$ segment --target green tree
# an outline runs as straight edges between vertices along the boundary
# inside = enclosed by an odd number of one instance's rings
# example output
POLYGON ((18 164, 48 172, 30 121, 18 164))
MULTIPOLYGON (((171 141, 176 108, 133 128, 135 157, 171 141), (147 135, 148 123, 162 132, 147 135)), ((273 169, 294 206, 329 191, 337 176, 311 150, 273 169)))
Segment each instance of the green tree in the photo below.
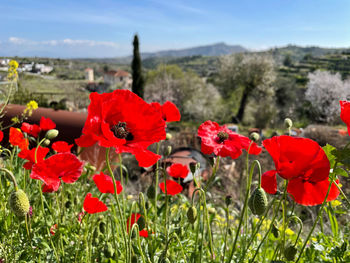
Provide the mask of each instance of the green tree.
POLYGON ((132 76, 133 80, 132 85, 132 91, 136 94, 142 98, 144 97, 144 79, 142 75, 142 67, 140 54, 139 49, 139 40, 137 35, 134 36, 133 45, 133 58, 131 66, 132 70, 132 76))
POLYGON ((274 60, 269 56, 265 56, 257 54, 233 54, 221 58, 220 63, 220 71, 219 76, 222 87, 222 92, 225 98, 232 97, 232 93, 236 97, 240 96, 237 114, 232 119, 240 122, 243 120, 245 109, 248 103, 250 97, 254 97, 258 98, 264 97, 264 94, 270 96, 274 94, 272 85, 275 79, 276 74, 274 68, 274 60))

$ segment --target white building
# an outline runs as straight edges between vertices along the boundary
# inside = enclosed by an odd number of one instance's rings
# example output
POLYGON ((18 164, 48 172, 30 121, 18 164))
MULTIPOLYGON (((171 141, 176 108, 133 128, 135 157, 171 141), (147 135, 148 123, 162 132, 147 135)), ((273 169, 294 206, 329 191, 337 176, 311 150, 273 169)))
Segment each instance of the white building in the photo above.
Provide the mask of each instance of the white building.
POLYGON ((126 72, 127 71, 120 70, 114 71, 116 70, 112 70, 107 72, 104 74, 104 83, 112 87, 112 89, 118 89, 116 88, 125 89, 131 89, 132 82, 132 78, 130 73, 126 72))
POLYGON ((94 72, 92 68, 86 68, 85 71, 85 79, 89 82, 94 82, 94 72))

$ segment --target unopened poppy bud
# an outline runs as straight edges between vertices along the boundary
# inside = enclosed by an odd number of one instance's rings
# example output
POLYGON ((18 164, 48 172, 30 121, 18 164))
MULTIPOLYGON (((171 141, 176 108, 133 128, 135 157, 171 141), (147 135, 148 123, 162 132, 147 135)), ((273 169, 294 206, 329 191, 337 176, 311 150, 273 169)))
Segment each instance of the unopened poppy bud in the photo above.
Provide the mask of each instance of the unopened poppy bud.
POLYGON ((30 206, 28 198, 26 194, 23 190, 19 189, 20 190, 14 191, 12 192, 9 199, 9 205, 11 209, 15 214, 18 217, 23 217, 29 212, 30 206))
POLYGON ((52 129, 48 131, 47 132, 45 136, 45 137, 50 140, 56 138, 58 136, 59 132, 57 129, 52 129))
POLYGON ((99 228, 100 232, 103 234, 105 233, 106 229, 106 224, 102 221, 101 223, 100 221, 99 228))
POLYGON ((152 200, 155 198, 155 189, 154 185, 150 185, 147 190, 147 197, 152 200))
POLYGON ((172 147, 169 145, 167 148, 167 155, 170 155, 172 151, 172 147))
POLYGON ((114 250, 111 244, 109 242, 106 247, 104 249, 104 254, 106 258, 112 258, 114 253, 114 250))
POLYGON ((146 226, 145 218, 143 216, 139 216, 141 217, 137 220, 138 227, 139 225, 139 230, 143 230, 146 226))
POLYGON ((209 162, 211 166, 214 166, 215 162, 215 157, 209 157, 209 162))
POLYGON ((172 138, 172 134, 168 133, 166 133, 166 140, 171 140, 172 138))
POLYGON ((258 142, 260 138, 260 135, 256 132, 252 132, 250 135, 250 139, 254 142, 258 142))
POLYGON ((279 236, 279 231, 275 223, 273 223, 271 231, 275 238, 278 238, 279 236))
POLYGON ((284 253, 285 258, 290 261, 294 261, 295 256, 297 252, 297 248, 296 250, 295 246, 287 246, 289 247, 285 248, 284 253))
POLYGON ((197 216, 197 209, 193 206, 189 207, 189 208, 187 212, 187 217, 190 223, 193 224, 195 223, 197 216))
POLYGON ((231 195, 227 195, 225 198, 225 203, 227 207, 232 203, 232 196, 231 195))
POLYGON ((51 141, 49 139, 45 139, 42 144, 42 145, 46 147, 50 145, 51 141))
POLYGON ((71 206, 71 201, 67 201, 65 204, 65 206, 68 210, 71 206))
POLYGON ((287 129, 288 127, 288 129, 291 128, 292 128, 293 124, 292 120, 290 118, 286 118, 284 121, 284 123, 287 129))
POLYGON ((260 187, 254 190, 251 195, 248 202, 249 207, 253 214, 256 215, 261 216, 265 211, 267 207, 267 203, 268 205, 266 194, 264 190, 260 187))

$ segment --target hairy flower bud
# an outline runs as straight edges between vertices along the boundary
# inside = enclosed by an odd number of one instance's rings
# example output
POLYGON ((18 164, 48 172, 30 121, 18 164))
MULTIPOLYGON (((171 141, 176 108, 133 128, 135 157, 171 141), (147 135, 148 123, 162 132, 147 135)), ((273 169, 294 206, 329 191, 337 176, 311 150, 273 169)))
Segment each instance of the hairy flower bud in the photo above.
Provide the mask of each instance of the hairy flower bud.
POLYGON ((30 206, 28 198, 26 194, 23 190, 19 189, 20 190, 14 191, 12 192, 9 199, 9 204, 11 209, 15 214, 18 217, 23 217, 29 212, 30 206))
POLYGON ((278 238, 279 236, 279 231, 275 223, 275 221, 272 226, 272 227, 271 231, 275 238, 278 238))
POLYGON ((155 198, 155 192, 156 194, 155 190, 156 192, 154 185, 150 185, 147 190, 147 197, 152 200, 155 198))
POLYGON ((227 207, 232 203, 232 196, 231 195, 227 195, 225 198, 225 203, 227 207))
POLYGON ((141 217, 137 220, 138 227, 139 225, 139 230, 143 230, 146 226, 146 222, 144 217, 143 216, 139 216, 141 217))
POLYGON ((268 205, 266 194, 264 190, 260 187, 254 190, 251 195, 248 202, 249 207, 254 215, 256 215, 261 216, 265 211, 267 207, 267 203, 268 205))
POLYGON ((49 139, 45 139, 42 144, 42 145, 46 147, 50 145, 51 141, 49 139))
POLYGON ((250 137, 250 139, 254 142, 258 142, 260 138, 260 135, 256 132, 252 132, 249 137, 250 137))
POLYGON ((293 124, 292 120, 290 118, 286 118, 284 121, 284 123, 287 129, 288 127, 288 129, 291 128, 292 128, 293 124))
POLYGON ((50 140, 56 138, 58 136, 59 132, 57 129, 52 129, 48 131, 47 132, 45 136, 45 137, 50 140))
POLYGON ((193 206, 189 207, 189 208, 187 212, 187 217, 190 223, 193 224, 195 223, 197 216, 197 209, 193 206))
POLYGON ((166 140, 171 140, 172 138, 172 134, 168 133, 166 133, 166 140))
POLYGON ((101 223, 100 221, 99 228, 100 231, 103 235, 106 231, 106 224, 102 221, 101 223))
POLYGON ((285 258, 290 261, 294 261, 295 256, 297 252, 297 248, 296 250, 295 246, 289 246, 285 248, 284 253, 285 258))

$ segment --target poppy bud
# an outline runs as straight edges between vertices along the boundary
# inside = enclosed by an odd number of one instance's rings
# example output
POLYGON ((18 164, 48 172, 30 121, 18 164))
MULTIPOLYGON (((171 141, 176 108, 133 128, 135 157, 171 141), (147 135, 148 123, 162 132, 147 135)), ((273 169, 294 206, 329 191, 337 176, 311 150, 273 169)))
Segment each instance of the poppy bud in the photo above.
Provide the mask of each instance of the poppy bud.
POLYGON ((143 230, 146 226, 145 218, 143 216, 139 216, 141 217, 137 220, 138 227, 139 225, 139 230, 143 230))
POLYGON ((100 221, 99 228, 100 232, 103 234, 105 233, 106 229, 106 224, 102 221, 101 223, 100 221))
POLYGON ((189 165, 191 173, 194 174, 196 171, 197 167, 195 162, 191 162, 189 165))
POLYGON ((284 253, 285 258, 290 261, 293 261, 297 252, 297 248, 296 250, 295 246, 287 246, 289 247, 285 248, 284 253))
POLYGON ((147 190, 147 197, 150 199, 154 199, 155 197, 155 189, 154 185, 150 185, 148 189, 147 190))
POLYGON ((172 147, 169 145, 167 148, 167 155, 170 155, 172 151, 172 147))
POLYGON ((45 136, 45 137, 50 140, 56 138, 58 136, 59 132, 57 129, 52 129, 48 131, 47 132, 45 136))
POLYGON ((275 238, 278 238, 279 236, 279 231, 275 223, 273 223, 271 231, 275 238))
POLYGON ((266 194, 264 190, 260 187, 254 190, 251 195, 248 202, 249 207, 253 214, 258 216, 262 215, 265 211, 267 207, 267 203, 268 205, 266 194))
POLYGON ((211 166, 214 166, 216 160, 215 157, 209 157, 208 160, 209 158, 209 162, 211 166))
POLYGON ((288 129, 291 128, 292 128, 293 124, 292 120, 290 118, 286 118, 284 121, 284 123, 287 129, 288 127, 288 129))
POLYGON ((254 142, 258 142, 260 138, 260 135, 256 132, 252 132, 249 137, 250 137, 250 139, 254 142))
POLYGON ((166 140, 171 140, 172 138, 172 134, 168 133, 166 133, 166 140))
POLYGON ((114 250, 111 244, 109 242, 106 247, 104 249, 104 254, 106 258, 112 258, 114 253, 114 250))
POLYGON ((231 195, 227 195, 225 198, 225 203, 227 207, 232 203, 232 196, 231 195))
POLYGON ((196 220, 197 216, 197 209, 193 206, 192 206, 188 209, 187 214, 188 221, 192 224, 194 224, 196 220))
POLYGON ((45 139, 42 144, 42 145, 46 147, 47 146, 49 146, 51 142, 50 141, 49 139, 45 139))
POLYGON ((30 206, 28 198, 26 194, 23 190, 19 189, 20 190, 14 191, 12 192, 9 199, 9 205, 11 209, 15 214, 18 217, 22 217, 26 215, 29 211, 30 206))
POLYGON ((67 201, 65 204, 65 206, 68 210, 71 206, 71 201, 67 201))

